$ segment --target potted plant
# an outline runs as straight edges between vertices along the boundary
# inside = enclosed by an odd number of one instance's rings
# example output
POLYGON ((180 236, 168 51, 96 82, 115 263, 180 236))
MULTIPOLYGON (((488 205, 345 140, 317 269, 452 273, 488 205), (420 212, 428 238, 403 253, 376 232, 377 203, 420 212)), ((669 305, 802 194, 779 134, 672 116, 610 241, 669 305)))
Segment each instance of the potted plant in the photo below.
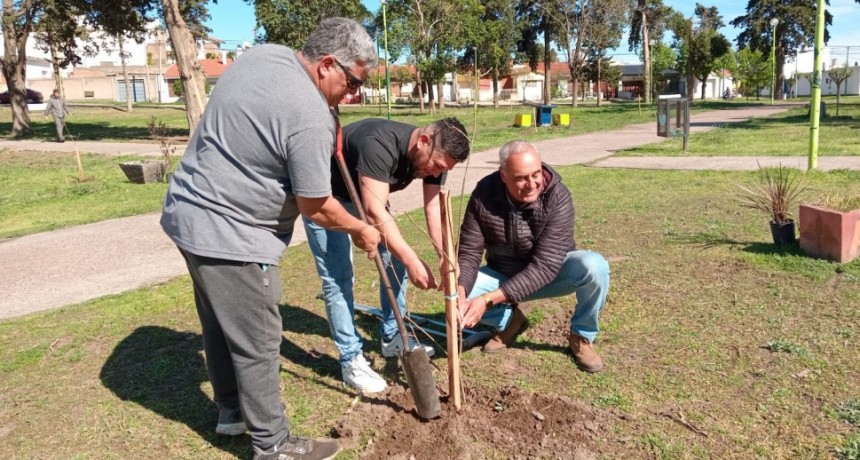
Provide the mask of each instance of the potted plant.
POLYGON ((831 195, 814 204, 800 204, 799 217, 801 225, 800 240, 800 247, 808 255, 841 263, 847 263, 860 256, 860 196, 831 195))
POLYGON ((741 192, 738 198, 742 206, 762 211, 770 217, 770 226, 774 244, 779 245, 792 244, 796 242, 797 229, 791 210, 797 202, 800 194, 806 189, 802 175, 799 170, 782 166, 781 164, 775 168, 763 168, 759 165, 760 182, 747 186, 739 185, 741 192))
POLYGON ((161 159, 157 160, 147 160, 123 162, 119 165, 130 182, 143 184, 147 183, 167 181, 172 174, 175 164, 175 148, 168 139, 171 131, 169 127, 163 122, 157 122, 154 115, 148 123, 148 129, 151 137, 159 141, 161 153, 161 159))

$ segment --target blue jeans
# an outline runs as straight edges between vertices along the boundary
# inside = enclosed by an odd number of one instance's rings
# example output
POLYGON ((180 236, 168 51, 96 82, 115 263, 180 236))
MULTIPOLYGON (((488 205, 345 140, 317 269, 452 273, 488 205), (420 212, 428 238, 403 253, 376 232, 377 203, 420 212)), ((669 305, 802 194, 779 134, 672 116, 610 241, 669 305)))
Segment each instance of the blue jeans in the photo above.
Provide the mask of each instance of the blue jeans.
MULTIPOLYGON (((354 319, 354 279, 353 258, 351 238, 347 233, 326 229, 312 222, 308 219, 303 219, 309 245, 315 260, 317 270, 322 282, 323 296, 331 334, 340 354, 339 362, 344 365, 362 352, 363 340, 355 326, 354 319)), ((402 314, 406 315, 406 292, 408 279, 405 266, 388 252, 384 245, 380 244, 378 250, 383 260, 398 305, 402 314)), ((382 282, 380 280, 380 304, 383 316, 380 331, 383 338, 389 339, 398 333, 394 315, 382 282)), ((351 213, 356 216, 356 210, 352 203, 340 202, 351 213)))
MULTIPOLYGON (((593 342, 599 331, 599 314, 604 306, 609 286, 609 265, 601 254, 585 250, 575 250, 567 254, 556 278, 548 284, 522 301, 527 301, 564 296, 575 292, 577 301, 570 323, 570 332, 593 342)), ((485 266, 480 268, 476 282, 468 297, 470 299, 481 294, 495 290, 508 279, 508 277, 485 266)), ((509 325, 512 313, 512 306, 508 304, 500 304, 485 313, 479 322, 501 331, 509 325)))

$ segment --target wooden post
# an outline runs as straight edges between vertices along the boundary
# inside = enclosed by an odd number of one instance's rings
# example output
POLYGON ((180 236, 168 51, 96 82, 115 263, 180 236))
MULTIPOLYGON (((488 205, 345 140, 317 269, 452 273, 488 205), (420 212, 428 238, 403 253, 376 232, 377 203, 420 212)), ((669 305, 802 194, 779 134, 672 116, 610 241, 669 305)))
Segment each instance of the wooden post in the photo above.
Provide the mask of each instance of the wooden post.
POLYGON ((448 373, 450 401, 458 412, 461 407, 461 389, 459 356, 460 350, 459 332, 460 334, 457 294, 456 251, 454 243, 453 219, 451 213, 452 209, 450 191, 441 191, 439 195, 442 221, 443 251, 443 256, 446 262, 442 273, 445 298, 448 365, 448 373))

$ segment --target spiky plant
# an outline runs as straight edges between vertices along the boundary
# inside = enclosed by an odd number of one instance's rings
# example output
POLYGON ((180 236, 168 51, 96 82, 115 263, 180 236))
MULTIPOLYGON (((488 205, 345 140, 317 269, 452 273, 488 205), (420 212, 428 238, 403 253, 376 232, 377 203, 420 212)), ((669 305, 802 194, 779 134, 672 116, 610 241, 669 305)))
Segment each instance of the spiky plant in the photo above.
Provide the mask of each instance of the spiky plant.
POLYGON ((762 168, 759 163, 760 182, 749 186, 737 185, 742 190, 737 199, 744 207, 760 210, 771 216, 772 222, 778 224, 791 221, 793 216, 791 209, 795 207, 801 193, 808 187, 804 182, 802 173, 797 169, 786 167, 780 164, 775 168, 762 168))

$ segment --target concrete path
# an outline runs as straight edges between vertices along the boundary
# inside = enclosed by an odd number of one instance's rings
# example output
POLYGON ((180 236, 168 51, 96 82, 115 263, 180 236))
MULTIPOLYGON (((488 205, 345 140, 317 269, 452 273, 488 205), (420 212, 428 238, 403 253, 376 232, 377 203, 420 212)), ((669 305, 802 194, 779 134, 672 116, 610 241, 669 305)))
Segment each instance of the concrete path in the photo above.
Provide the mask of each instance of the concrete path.
MULTIPOLYGON (((7 240, 0 243, 0 320, 77 303, 158 283, 186 274, 184 263, 175 247, 160 229, 158 212, 74 227, 7 240)), ((733 157, 729 158, 610 158, 615 151, 664 140, 656 135, 654 122, 629 126, 618 130, 536 142, 545 162, 554 165, 589 164, 606 167, 698 169, 757 169, 755 159, 733 157)), ((478 180, 498 167, 497 149, 472 154, 468 170, 460 165, 449 174, 448 184, 454 194, 459 195, 461 186, 469 194, 478 180)), ((773 106, 714 111, 694 114, 690 125, 694 132, 707 130, 719 125, 738 122, 787 110, 789 106, 773 106)), ((158 145, 99 142, 81 142, 78 146, 82 152, 96 152, 111 155, 132 153, 158 155, 158 145)), ((74 142, 59 143, 32 141, 0 141, 0 149, 61 151, 74 152, 74 142)), ((410 189, 391 195, 392 210, 397 214, 421 207, 420 183, 416 181, 410 189)), ((837 158, 820 158, 821 169, 835 167, 860 169, 860 157, 837 158)), ((298 224, 291 244, 296 245, 306 241, 302 226, 298 224)), ((767 161, 796 162, 805 168, 805 158, 761 159, 767 161)))
MULTIPOLYGON (((59 143, 54 141, 36 140, 20 140, 0 139, 0 150, 23 151, 42 151, 74 153, 78 148, 81 153, 93 153, 112 156, 132 155, 149 156, 161 156, 159 145, 154 143, 128 143, 101 141, 75 141, 67 137, 66 143, 59 143)), ((183 152, 185 145, 179 145, 176 152, 183 152)))

